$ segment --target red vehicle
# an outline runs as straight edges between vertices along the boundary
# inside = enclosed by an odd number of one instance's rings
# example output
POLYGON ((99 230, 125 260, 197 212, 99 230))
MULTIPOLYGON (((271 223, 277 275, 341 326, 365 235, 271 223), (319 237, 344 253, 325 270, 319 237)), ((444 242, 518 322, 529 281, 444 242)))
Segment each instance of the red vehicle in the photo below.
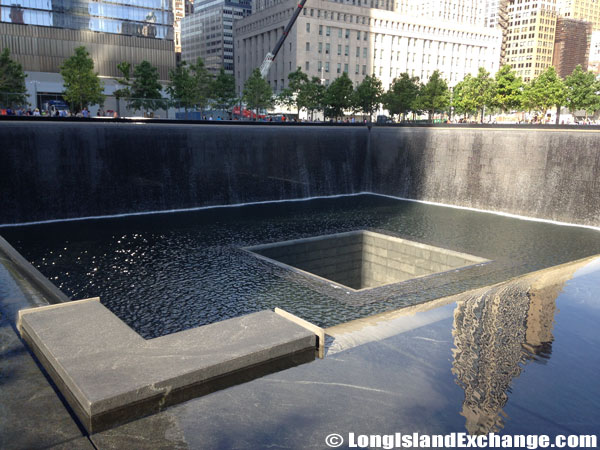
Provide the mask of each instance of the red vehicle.
POLYGON ((244 118, 254 120, 260 120, 265 119, 265 115, 258 115, 253 111, 244 108, 240 108, 240 106, 237 106, 233 108, 232 113, 234 116, 239 116, 237 117, 244 118))

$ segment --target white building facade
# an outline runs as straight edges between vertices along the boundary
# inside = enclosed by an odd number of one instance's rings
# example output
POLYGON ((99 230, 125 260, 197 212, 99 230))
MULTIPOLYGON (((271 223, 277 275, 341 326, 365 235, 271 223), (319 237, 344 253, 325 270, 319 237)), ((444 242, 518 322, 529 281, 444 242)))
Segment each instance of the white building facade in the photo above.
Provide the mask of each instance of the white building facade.
MULTIPOLYGON (((480 66, 492 73, 498 71, 501 45, 501 31, 467 23, 456 23, 425 17, 411 17, 399 12, 367 6, 359 6, 352 3, 368 3, 364 0, 347 0, 343 2, 315 0, 306 5, 272 65, 267 79, 276 94, 286 87, 288 74, 299 66, 309 77, 318 76, 326 86, 345 71, 356 86, 368 74, 377 76, 382 82, 384 89, 388 88, 396 77, 405 72, 426 82, 435 70, 439 70, 451 87, 462 80, 466 74, 476 74, 480 66)), ((242 91, 244 83, 254 69, 260 66, 267 52, 272 50, 298 3, 293 0, 262 0, 257 12, 235 24, 235 76, 238 93, 242 91)), ((392 7, 400 9, 400 5, 394 3, 392 7)))

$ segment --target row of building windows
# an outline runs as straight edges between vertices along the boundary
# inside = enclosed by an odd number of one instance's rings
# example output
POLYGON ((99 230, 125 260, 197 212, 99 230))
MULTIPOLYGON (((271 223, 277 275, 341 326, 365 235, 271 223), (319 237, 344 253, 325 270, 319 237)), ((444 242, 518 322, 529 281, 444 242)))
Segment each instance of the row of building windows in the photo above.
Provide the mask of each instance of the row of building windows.
MULTIPOLYGON (((405 32, 426 33, 463 39, 472 39, 482 41, 488 41, 493 38, 491 35, 459 30, 455 30, 405 22, 400 22, 391 20, 387 20, 336 12, 318 9, 316 16, 325 20, 336 20, 340 22, 345 22, 365 25, 382 28, 387 28, 405 32)), ((239 31, 243 33, 249 32, 256 29, 265 28, 269 24, 287 19, 293 13, 293 9, 289 9, 284 12, 279 12, 264 18, 259 19, 247 25, 240 27, 239 31)), ((306 31, 310 33, 310 22, 307 22, 306 31)), ((307 10, 304 8, 303 14, 307 15, 307 10)), ((324 26, 320 23, 319 28, 324 26)))

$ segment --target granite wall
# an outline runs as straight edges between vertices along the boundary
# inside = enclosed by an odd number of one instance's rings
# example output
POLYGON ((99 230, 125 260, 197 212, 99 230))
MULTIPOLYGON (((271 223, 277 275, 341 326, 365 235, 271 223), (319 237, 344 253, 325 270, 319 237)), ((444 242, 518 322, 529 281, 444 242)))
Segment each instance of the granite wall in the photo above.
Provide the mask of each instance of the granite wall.
POLYGON ((600 133, 588 129, 536 129, 421 127, 342 127, 270 126, 102 123, 0 121, 0 224, 252 202, 357 193, 365 191, 600 227, 600 133))
POLYGON ((196 207, 355 193, 364 190, 368 135, 365 129, 203 125, 46 122, 0 122, 0 224, 196 207))
POLYGON ((372 192, 408 198, 509 213, 525 216, 600 227, 600 131, 583 128, 478 128, 387 127, 373 129, 371 138, 372 192))

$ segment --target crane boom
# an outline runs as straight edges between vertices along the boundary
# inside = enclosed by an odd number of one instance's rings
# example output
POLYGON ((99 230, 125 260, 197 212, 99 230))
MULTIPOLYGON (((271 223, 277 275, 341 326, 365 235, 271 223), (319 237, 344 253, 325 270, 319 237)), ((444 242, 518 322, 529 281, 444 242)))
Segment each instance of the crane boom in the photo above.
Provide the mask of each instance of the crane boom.
POLYGON ((290 20, 284 30, 282 36, 278 40, 273 50, 266 55, 264 60, 260 67, 260 72, 262 77, 265 78, 268 74, 271 65, 273 61, 277 55, 285 40, 290 30, 294 24, 302 9, 307 0, 301 0, 297 5, 297 7, 292 16, 290 20))

